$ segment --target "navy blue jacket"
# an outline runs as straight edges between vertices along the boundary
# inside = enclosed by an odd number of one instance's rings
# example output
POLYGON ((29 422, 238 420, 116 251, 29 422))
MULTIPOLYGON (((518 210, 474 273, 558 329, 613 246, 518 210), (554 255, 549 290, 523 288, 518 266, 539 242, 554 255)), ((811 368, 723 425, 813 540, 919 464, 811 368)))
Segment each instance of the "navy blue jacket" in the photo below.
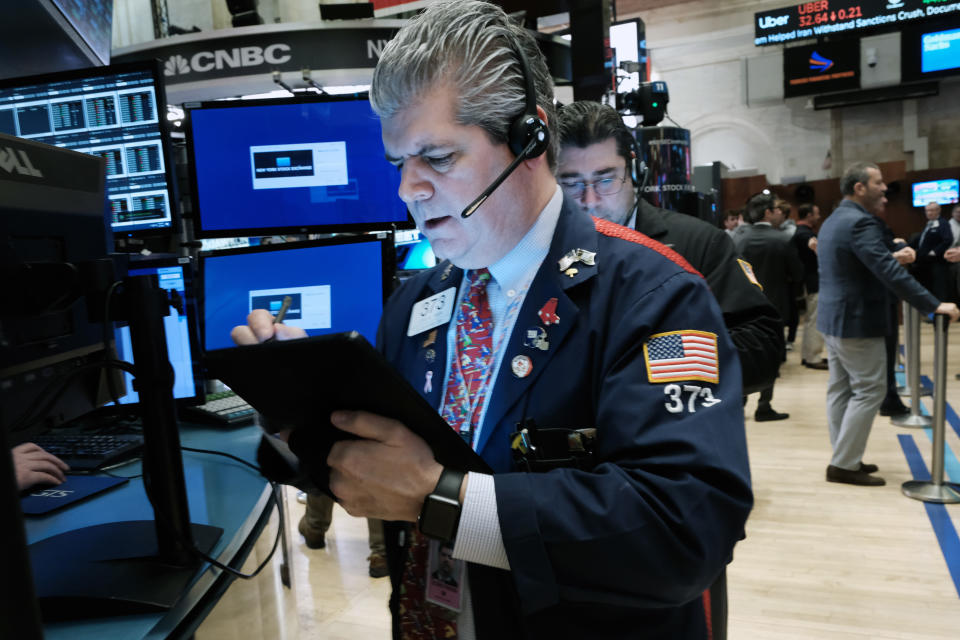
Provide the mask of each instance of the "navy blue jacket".
POLYGON ((822 225, 818 237, 819 279, 820 287, 816 327, 824 334, 839 337, 881 337, 888 333, 888 290, 899 298, 907 301, 923 313, 931 313, 940 302, 912 277, 892 256, 884 241, 883 222, 849 199, 845 199, 822 225))
MULTIPOLYGON (((511 572, 471 564, 469 573, 478 638, 549 638, 572 637, 706 639, 702 594, 728 562, 752 504, 743 420, 740 367, 717 304, 700 275, 673 251, 633 230, 586 216, 565 203, 548 253, 524 300, 491 396, 477 451, 493 469, 500 524, 511 572), (540 474, 516 472, 510 454, 509 437, 524 418, 533 418, 539 427, 598 428, 597 466, 590 472, 563 468, 540 474), (715 335, 719 356, 719 381, 649 382, 644 348, 654 334, 691 329, 715 335), (554 297, 559 323, 546 326, 550 348, 543 352, 523 346, 525 330, 542 325, 537 312, 554 297), (596 252, 596 267, 577 263, 578 273, 570 278, 558 269, 558 258, 576 248, 596 252), (523 379, 512 376, 509 360, 522 353, 532 360, 532 373, 523 379)), ((437 340, 435 363, 426 360, 423 335, 405 336, 413 303, 460 283, 463 272, 445 263, 408 281, 389 299, 381 324, 378 345, 420 392, 427 372, 446 360, 446 340, 437 340)), ((387 547, 394 592, 390 605, 395 615, 403 553, 401 523, 386 523, 387 547)), ((423 396, 439 408, 444 383, 423 396)))
POLYGON ((953 236, 948 219, 942 218, 933 221, 937 224, 924 235, 923 231, 908 244, 916 250, 917 262, 926 262, 931 261, 943 264, 943 254, 953 244, 953 236), (932 251, 934 255, 930 255, 932 251))

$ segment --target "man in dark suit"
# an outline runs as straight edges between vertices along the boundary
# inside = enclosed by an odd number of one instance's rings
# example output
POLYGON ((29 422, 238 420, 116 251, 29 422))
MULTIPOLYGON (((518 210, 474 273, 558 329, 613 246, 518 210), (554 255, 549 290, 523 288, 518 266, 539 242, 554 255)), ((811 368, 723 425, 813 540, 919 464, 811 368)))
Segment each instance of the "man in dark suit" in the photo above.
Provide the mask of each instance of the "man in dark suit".
POLYGON ((939 301, 906 272, 884 243, 881 221, 876 216, 884 209, 886 188, 879 167, 870 163, 856 163, 846 170, 840 184, 844 199, 822 226, 819 237, 818 252, 820 271, 818 327, 824 336, 828 351, 830 375, 827 393, 827 413, 833 455, 826 471, 826 481, 871 486, 886 484, 881 477, 871 475, 878 468, 862 461, 870 430, 886 389, 884 336, 888 331, 888 289, 924 313, 943 313, 955 321, 960 315, 956 304, 939 301))
POLYGON ((792 241, 803 266, 803 283, 806 313, 801 351, 801 363, 808 368, 819 369, 827 369, 827 362, 820 356, 824 345, 822 336, 816 328, 816 320, 819 284, 819 275, 817 253, 817 234, 813 227, 820 221, 820 211, 818 205, 806 203, 798 207, 797 229, 793 236, 792 241))
POLYGON ((954 240, 949 222, 941 218, 941 206, 935 202, 926 203, 924 211, 927 222, 921 233, 910 242, 910 246, 916 250, 916 261, 913 268, 913 272, 918 281, 940 300, 953 299, 948 286, 949 267, 943 255, 950 248, 954 240))
MULTIPOLYGON (((751 198, 747 204, 747 215, 751 226, 734 238, 737 248, 744 259, 751 263, 755 274, 763 288, 764 293, 783 318, 789 318, 794 284, 802 281, 803 267, 789 237, 779 231, 785 217, 781 208, 777 206, 775 197, 769 193, 761 193, 751 198)), ((755 418, 758 422, 787 419, 789 414, 775 411, 772 407, 773 384, 761 391, 755 418)))

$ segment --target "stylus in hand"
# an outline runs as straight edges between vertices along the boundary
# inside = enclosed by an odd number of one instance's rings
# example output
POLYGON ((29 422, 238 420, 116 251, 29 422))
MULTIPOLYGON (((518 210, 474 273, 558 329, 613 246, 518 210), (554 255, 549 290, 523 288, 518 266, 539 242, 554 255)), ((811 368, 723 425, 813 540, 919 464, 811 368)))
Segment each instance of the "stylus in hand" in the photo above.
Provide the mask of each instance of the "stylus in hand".
MULTIPOLYGON (((292 303, 292 296, 286 295, 283 299, 281 307, 278 312, 273 321, 274 324, 278 324, 282 322, 292 303)), ((276 340, 275 335, 264 341, 266 343, 273 342, 276 340)))

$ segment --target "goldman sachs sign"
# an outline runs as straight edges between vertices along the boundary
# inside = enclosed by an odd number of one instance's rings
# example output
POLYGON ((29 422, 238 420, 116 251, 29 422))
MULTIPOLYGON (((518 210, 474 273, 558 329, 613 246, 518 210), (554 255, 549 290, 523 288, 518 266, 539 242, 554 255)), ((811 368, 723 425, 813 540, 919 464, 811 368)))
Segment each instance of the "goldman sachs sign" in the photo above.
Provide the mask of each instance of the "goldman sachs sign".
POLYGON ((772 45, 840 33, 853 33, 881 27, 895 27, 904 23, 956 14, 960 16, 960 1, 942 0, 819 0, 755 14, 755 45, 760 46, 772 45))

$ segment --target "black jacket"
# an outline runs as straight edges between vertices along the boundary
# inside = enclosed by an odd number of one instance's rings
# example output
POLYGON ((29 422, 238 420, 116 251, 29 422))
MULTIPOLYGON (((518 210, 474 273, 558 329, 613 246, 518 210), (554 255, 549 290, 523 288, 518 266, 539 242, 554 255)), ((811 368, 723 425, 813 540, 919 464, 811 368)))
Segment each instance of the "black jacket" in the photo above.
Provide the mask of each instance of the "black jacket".
POLYGON ((819 276, 817 255, 808 245, 810 239, 818 236, 811 227, 798 223, 796 231, 791 239, 796 249, 798 255, 803 266, 803 283, 807 293, 811 294, 819 292, 819 276))
POLYGON ((767 297, 783 318, 789 317, 794 289, 793 285, 802 281, 803 267, 789 238, 769 224, 755 223, 738 237, 737 248, 742 256, 751 263, 767 297))
POLYGON ((725 232, 695 217, 658 208, 641 199, 635 226, 636 230, 674 249, 705 277, 711 290, 721 306, 724 322, 741 359, 744 393, 756 392, 773 384, 778 372, 784 348, 783 323, 776 310, 763 294, 758 286, 750 282, 738 258, 733 242, 725 232))

